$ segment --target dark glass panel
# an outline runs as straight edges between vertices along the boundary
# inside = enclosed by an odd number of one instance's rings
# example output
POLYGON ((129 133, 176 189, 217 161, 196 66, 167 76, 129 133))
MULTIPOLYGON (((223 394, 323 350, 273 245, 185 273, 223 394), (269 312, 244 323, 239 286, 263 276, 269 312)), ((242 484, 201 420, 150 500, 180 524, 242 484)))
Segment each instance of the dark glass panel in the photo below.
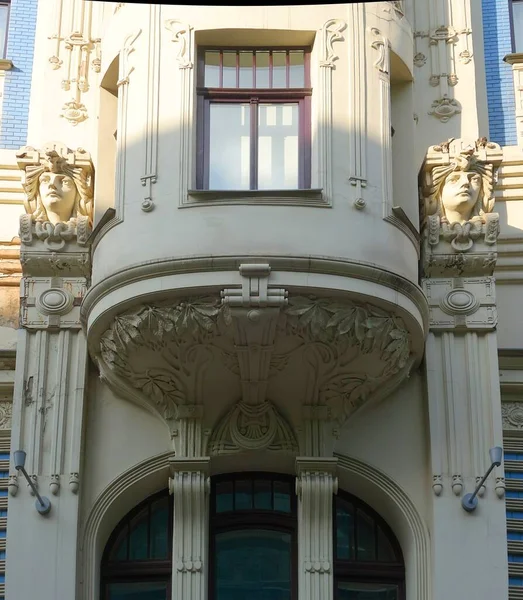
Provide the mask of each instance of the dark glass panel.
POLYGON ((216 588, 215 600, 291 600, 291 534, 267 530, 240 530, 216 534, 215 555, 216 562, 215 579, 216 588))
POLYGON ((167 582, 130 582, 128 583, 113 583, 108 586, 109 594, 109 600, 167 600, 167 582))
POLYGON ((256 88, 270 88, 269 67, 269 51, 257 51, 256 54, 256 88))
POLYGON ((357 550, 357 560, 362 561, 372 561, 376 560, 375 528, 375 521, 362 511, 358 509, 356 512, 356 528, 357 550))
POLYGON ((253 52, 248 52, 244 51, 239 53, 239 66, 240 70, 239 75, 239 88, 254 88, 253 75, 253 52))
POLYGON ((336 600, 398 600, 399 598, 397 586, 393 584, 363 583, 339 582, 337 586, 336 600))
POLYGON ((233 499, 233 483, 229 481, 225 482, 221 482, 216 484, 216 512, 226 512, 234 510, 233 499))
POLYGON ((150 559, 166 559, 168 556, 168 547, 170 534, 169 527, 169 513, 168 498, 165 497, 158 500, 151 506, 150 537, 150 559))
POLYGON ((286 78, 286 51, 275 51, 272 53, 273 59, 273 88, 283 88, 287 87, 286 78))
POLYGON ((252 485, 252 480, 237 480, 235 483, 235 510, 249 510, 253 508, 252 485))
POLYGON ((270 480, 254 480, 254 509, 271 510, 272 508, 272 488, 270 480))
POLYGON ((147 559, 148 549, 148 517, 147 507, 136 516, 132 520, 130 524, 129 549, 129 560, 143 560, 147 559))
POLYGON ((110 561, 123 561, 127 560, 128 542, 128 528, 126 525, 120 533, 114 543, 108 559, 110 561))
POLYGON ((219 75, 220 55, 220 51, 205 51, 205 56, 204 87, 219 87, 219 75))
POLYGON ((346 560, 355 559, 354 533, 354 510, 352 506, 347 504, 342 505, 338 505, 336 509, 336 555, 338 559, 346 560))
POLYGON ((377 530, 378 552, 378 561, 389 562, 394 562, 396 559, 397 561, 394 550, 389 540, 381 528, 378 525, 377 530))
POLYGON ((305 86, 305 76, 304 51, 291 51, 289 55, 289 87, 294 88, 301 88, 305 86))
POLYGON ((288 482, 274 481, 273 485, 274 493, 274 503, 273 503, 275 511, 291 513, 291 504, 290 485, 288 482))
POLYGON ((223 52, 223 88, 236 88, 236 52, 223 52))

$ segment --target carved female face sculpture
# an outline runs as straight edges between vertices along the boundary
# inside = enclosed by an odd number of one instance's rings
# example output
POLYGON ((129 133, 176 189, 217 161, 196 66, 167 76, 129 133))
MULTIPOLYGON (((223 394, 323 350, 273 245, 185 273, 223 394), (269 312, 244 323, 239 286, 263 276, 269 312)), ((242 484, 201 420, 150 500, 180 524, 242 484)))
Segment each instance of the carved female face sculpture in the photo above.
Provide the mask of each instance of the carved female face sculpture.
POLYGON ((482 179, 480 174, 473 171, 454 171, 447 176, 441 192, 441 203, 444 210, 445 216, 449 223, 457 222, 462 223, 470 220, 473 211, 478 201, 482 186, 482 179))
POLYGON ((54 224, 61 222, 67 222, 72 216, 75 203, 78 192, 75 183, 71 177, 63 173, 43 172, 39 178, 39 191, 41 202, 47 214, 48 220, 54 224))

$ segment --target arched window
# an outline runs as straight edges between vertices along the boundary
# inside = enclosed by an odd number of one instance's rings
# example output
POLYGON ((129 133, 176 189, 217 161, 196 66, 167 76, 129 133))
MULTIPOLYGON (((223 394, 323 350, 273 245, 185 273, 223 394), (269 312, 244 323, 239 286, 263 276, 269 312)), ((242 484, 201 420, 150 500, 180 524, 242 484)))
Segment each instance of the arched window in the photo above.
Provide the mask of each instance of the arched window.
POLYGON ((335 589, 335 600, 404 600, 404 563, 400 547, 394 535, 382 518, 369 507, 342 491, 335 497, 334 526, 335 589))
POLYGON ((263 473, 220 476, 213 479, 211 503, 210 567, 209 600, 276 600, 295 600, 297 596, 297 535, 296 496, 294 492, 294 478, 263 473))
POLYGON ((171 598, 172 540, 172 502, 166 491, 150 497, 128 514, 116 527, 107 544, 102 561, 101 584, 101 600, 167 600, 171 598))
MULTIPOLYGON (((216 476, 212 478, 210 506, 209 567, 209 600, 297 600, 297 577, 298 548, 297 531, 297 502, 294 477, 258 472, 216 476)), ((149 498, 134 509, 120 522, 111 536, 104 552, 101 574, 101 600, 170 600, 172 560, 172 499, 164 491, 149 498)), ((368 506, 344 492, 339 492, 334 501, 334 600, 404 600, 404 563, 400 547, 388 525, 368 506)))

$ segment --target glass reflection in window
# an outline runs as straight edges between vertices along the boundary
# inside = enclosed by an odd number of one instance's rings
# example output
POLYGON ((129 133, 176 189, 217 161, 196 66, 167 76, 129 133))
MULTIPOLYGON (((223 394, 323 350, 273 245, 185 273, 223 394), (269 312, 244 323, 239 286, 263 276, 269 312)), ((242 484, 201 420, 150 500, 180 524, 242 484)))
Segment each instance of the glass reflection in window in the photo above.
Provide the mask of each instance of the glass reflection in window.
POLYGON ((291 600, 291 534, 279 531, 250 529, 231 531, 217 534, 215 540, 215 593, 214 600, 291 600))
POLYGON ((113 583, 108 586, 108 600, 167 600, 167 583, 163 582, 133 582, 131 583, 113 583))
POLYGON ((398 591, 398 586, 391 584, 365 583, 339 582, 337 588, 336 600, 399 600, 398 591))

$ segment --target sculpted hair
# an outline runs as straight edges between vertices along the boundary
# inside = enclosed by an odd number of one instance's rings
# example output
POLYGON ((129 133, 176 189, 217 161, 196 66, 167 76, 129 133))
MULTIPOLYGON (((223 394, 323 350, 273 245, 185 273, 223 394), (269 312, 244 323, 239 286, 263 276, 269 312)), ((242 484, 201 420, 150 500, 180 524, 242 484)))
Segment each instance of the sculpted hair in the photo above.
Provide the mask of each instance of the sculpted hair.
POLYGON ((432 169, 430 176, 430 184, 425 185, 423 191, 423 195, 425 199, 425 212, 426 216, 436 214, 441 218, 445 218, 445 210, 442 204, 442 196, 443 188, 449 175, 457 171, 468 172, 473 172, 481 175, 481 190, 477 201, 472 211, 471 218, 483 218, 486 213, 492 212, 495 200, 493 196, 493 188, 492 165, 480 161, 472 154, 460 154, 454 158, 449 165, 437 166, 432 169))
POLYGON ((80 167, 70 166, 64 158, 59 155, 56 151, 52 150, 45 153, 40 165, 27 167, 25 171, 25 179, 23 186, 27 196, 24 202, 27 213, 31 214, 33 221, 47 220, 47 212, 41 200, 40 193, 40 176, 45 172, 61 173, 72 178, 76 188, 76 194, 74 206, 71 217, 84 216, 91 218, 93 197, 93 191, 90 176, 80 167))

